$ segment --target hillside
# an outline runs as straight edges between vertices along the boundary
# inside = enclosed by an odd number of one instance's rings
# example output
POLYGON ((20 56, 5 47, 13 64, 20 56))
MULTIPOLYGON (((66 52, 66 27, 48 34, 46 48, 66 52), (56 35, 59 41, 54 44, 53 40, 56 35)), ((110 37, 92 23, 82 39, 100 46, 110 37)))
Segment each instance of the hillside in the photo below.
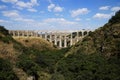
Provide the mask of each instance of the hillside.
POLYGON ((120 11, 119 11, 115 14, 116 15, 112 17, 104 26, 99 28, 100 29, 97 29, 93 32, 92 32, 87 36, 83 39, 83 41, 78 43, 74 46, 73 47, 71 50, 71 53, 73 49, 74 50, 73 53, 77 53, 81 52, 85 54, 90 54, 97 53, 102 54, 108 57, 115 55, 120 55, 120 11))
MULTIPOLYGON (((9 35, 8 30, 5 29, 4 26, 0 26, 0 65, 4 65, 0 67, 0 80, 26 80, 28 77, 29 79, 29 74, 25 73, 27 72, 25 71, 21 68, 19 68, 18 64, 20 57, 21 56, 25 54, 25 55, 28 54, 26 57, 29 57, 29 54, 33 54, 31 55, 35 56, 34 52, 35 53, 39 53, 39 51, 51 51, 55 49, 50 43, 42 39, 27 39, 25 38, 13 39, 11 35, 9 35), (10 67, 10 68, 7 67, 11 66, 10 67), (9 70, 7 71, 4 70, 9 70)), ((26 62, 25 60, 24 62, 26 62)), ((30 67, 29 65, 28 67, 30 67)))
POLYGON ((54 50, 55 49, 52 44, 52 43, 49 42, 43 39, 39 38, 14 38, 15 40, 19 42, 26 47, 33 48, 41 51, 48 50, 54 50))
POLYGON ((17 51, 14 49, 14 44, 17 44, 17 42, 9 35, 7 30, 3 28, 5 27, 1 26, 0 27, 0 57, 2 58, 9 59, 13 61, 15 60, 17 51))
POLYGON ((120 50, 120 11, 118 11, 104 26, 97 29, 93 32, 92 32, 81 41, 80 41, 73 46, 69 50, 62 59, 58 62, 56 68, 57 66, 56 74, 54 74, 53 78, 58 78, 54 80, 58 80, 61 75, 62 80, 120 80, 120 75, 119 77, 120 71, 120 50))

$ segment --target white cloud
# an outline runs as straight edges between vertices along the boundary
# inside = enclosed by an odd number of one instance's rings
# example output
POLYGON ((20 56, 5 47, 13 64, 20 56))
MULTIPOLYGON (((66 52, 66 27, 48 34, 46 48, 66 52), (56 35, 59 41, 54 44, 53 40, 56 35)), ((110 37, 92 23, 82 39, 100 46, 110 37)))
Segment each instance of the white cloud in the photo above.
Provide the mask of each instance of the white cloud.
POLYGON ((18 21, 27 22, 31 22, 35 20, 24 18, 22 17, 17 10, 12 10, 10 11, 4 11, 2 12, 3 16, 10 18, 11 20, 18 21))
POLYGON ((44 22, 51 23, 51 22, 54 23, 54 22, 57 23, 55 22, 62 24, 60 23, 67 24, 74 24, 74 22, 68 21, 66 19, 62 18, 47 18, 49 19, 45 19, 44 22))
POLYGON ((93 17, 93 18, 104 19, 109 18, 113 15, 111 14, 105 14, 101 13, 96 13, 93 17))
POLYGON ((110 6, 103 6, 98 9, 102 10, 109 10, 110 6))
POLYGON ((48 18, 44 20, 43 20, 41 24, 39 25, 46 26, 49 28, 51 26, 52 29, 60 29, 58 30, 63 29, 74 29, 79 28, 77 27, 82 25, 79 24, 78 26, 78 23, 73 21, 66 20, 65 18, 48 18))
POLYGON ((48 11, 52 11, 52 10, 55 6, 55 4, 50 4, 48 7, 48 11))
POLYGON ((29 8, 31 9, 27 9, 28 11, 33 12, 37 12, 37 10, 33 8, 29 8))
POLYGON ((57 14, 59 13, 55 14, 55 16, 63 17, 63 15, 61 14, 57 14))
POLYGON ((79 18, 74 19, 77 21, 78 21, 82 20, 79 18))
POLYGON ((62 12, 63 10, 63 8, 59 6, 57 6, 54 4, 50 4, 48 7, 48 11, 52 12, 50 11, 58 12, 62 12))
POLYGON ((16 18, 13 20, 17 21, 28 22, 34 22, 34 20, 33 19, 29 19, 20 17, 21 18, 16 18))
POLYGON ((112 6, 111 11, 115 11, 115 12, 119 10, 120 10, 120 7, 116 6, 117 7, 113 7, 112 6))
POLYGON ((0 1, 7 2, 14 3, 18 1, 19 0, 2 0, 0 1))
POLYGON ((23 8, 33 8, 31 7, 39 5, 37 2, 37 0, 32 0, 29 2, 17 1, 16 4, 18 7, 23 8))
POLYGON ((31 0, 31 4, 34 5, 39 5, 37 1, 38 0, 31 0))
POLYGON ((0 5, 0 9, 4 9, 8 7, 4 5, 0 5))
POLYGON ((62 12, 63 10, 63 8, 59 6, 57 6, 54 8, 54 12, 62 12))
POLYGON ((54 26, 60 26, 58 27, 62 26, 60 27, 71 26, 77 24, 76 22, 69 21, 63 18, 50 18, 43 20, 43 23, 52 24, 54 26))
POLYGON ((85 14, 86 14, 90 11, 86 8, 79 8, 81 9, 73 10, 71 12, 71 16, 74 17, 85 14))
POLYGON ((18 1, 16 4, 18 7, 23 8, 31 8, 31 4, 28 2, 26 3, 22 1, 18 1))
POLYGON ((0 23, 3 23, 8 22, 8 21, 0 19, 0 23))
POLYGON ((4 2, 15 3, 13 4, 17 7, 16 8, 20 9, 27 8, 31 9, 32 8, 35 6, 38 6, 39 5, 37 1, 38 0, 31 0, 27 2, 22 1, 18 0, 1 0, 4 2))
POLYGON ((4 11, 2 12, 4 16, 12 18, 16 18, 20 17, 20 14, 19 16, 18 11, 14 10, 10 10, 12 11, 4 11))

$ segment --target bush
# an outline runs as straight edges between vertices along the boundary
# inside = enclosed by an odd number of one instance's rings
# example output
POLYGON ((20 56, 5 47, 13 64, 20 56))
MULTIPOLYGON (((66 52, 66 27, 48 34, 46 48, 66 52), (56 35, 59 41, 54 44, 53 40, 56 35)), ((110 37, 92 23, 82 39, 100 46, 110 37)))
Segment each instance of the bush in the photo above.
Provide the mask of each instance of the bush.
POLYGON ((19 80, 15 73, 13 72, 12 67, 10 63, 10 62, 7 61, 0 58, 0 80, 19 80))

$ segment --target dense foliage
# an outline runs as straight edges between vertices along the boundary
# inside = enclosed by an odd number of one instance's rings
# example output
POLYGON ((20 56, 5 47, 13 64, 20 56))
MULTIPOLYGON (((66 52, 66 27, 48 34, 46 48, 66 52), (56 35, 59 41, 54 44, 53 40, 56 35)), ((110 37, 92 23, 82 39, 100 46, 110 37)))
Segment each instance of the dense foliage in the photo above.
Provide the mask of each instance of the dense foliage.
POLYGON ((5 60, 4 60, 0 58, 0 80, 19 80, 15 74, 12 69, 12 67, 9 61, 5 60))
POLYGON ((56 50, 52 51, 54 50, 48 51, 41 51, 28 48, 27 47, 24 51, 24 54, 21 54, 19 57, 19 61, 17 62, 17 66, 21 68, 30 75, 35 76, 36 78, 40 77, 41 79, 41 76, 39 76, 41 72, 44 72, 48 74, 52 74, 54 73, 55 65, 57 62, 58 61, 62 58, 67 51, 69 49, 56 50))
POLYGON ((120 20, 120 11, 118 11, 115 16, 112 17, 109 22, 102 27, 101 27, 93 32, 90 32, 90 34, 84 38, 82 42, 77 43, 74 47, 76 49, 73 51, 77 52, 81 52, 87 54, 98 53, 102 54, 107 57, 113 56, 116 55, 120 55, 120 22, 119 24, 120 20), (113 22, 114 21, 116 22, 113 22))
POLYGON ((87 55, 80 53, 76 53, 78 54, 70 55, 66 58, 65 58, 61 61, 59 63, 58 70, 57 68, 58 73, 62 75, 63 77, 64 75, 65 80, 119 80, 120 78, 119 73, 120 75, 119 69, 120 71, 120 59, 114 58, 115 59, 110 59, 108 60, 102 56, 98 54, 95 54, 87 55), (116 64, 115 62, 116 59, 116 64))
POLYGON ((2 41, 6 43, 10 43, 8 42, 13 41, 13 38, 9 35, 8 30, 7 30, 2 26, 0 26, 0 41, 2 41))
POLYGON ((120 23, 120 10, 117 12, 116 12, 115 16, 111 16, 113 17, 109 20, 109 23, 113 24, 118 23, 120 23))

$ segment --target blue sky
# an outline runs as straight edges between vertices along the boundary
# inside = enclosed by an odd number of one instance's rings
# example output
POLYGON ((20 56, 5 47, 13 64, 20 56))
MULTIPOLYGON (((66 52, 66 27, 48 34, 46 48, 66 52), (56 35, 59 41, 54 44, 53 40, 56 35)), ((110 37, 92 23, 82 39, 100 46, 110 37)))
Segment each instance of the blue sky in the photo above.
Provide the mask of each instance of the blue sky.
POLYGON ((0 0, 0 25, 2 25, 11 30, 75 30, 88 29, 93 30, 98 28, 105 24, 115 13, 116 11, 120 10, 120 0, 0 0))

